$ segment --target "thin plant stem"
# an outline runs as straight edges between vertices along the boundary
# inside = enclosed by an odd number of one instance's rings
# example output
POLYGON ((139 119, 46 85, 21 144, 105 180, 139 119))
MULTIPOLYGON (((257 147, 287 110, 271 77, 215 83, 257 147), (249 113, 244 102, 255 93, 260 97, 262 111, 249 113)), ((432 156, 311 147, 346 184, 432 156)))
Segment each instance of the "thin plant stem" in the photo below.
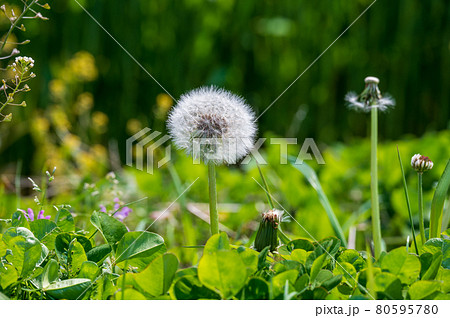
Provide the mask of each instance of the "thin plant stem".
POLYGON ((371 110, 371 194, 372 216, 372 233, 373 237, 374 249, 375 258, 378 259, 381 253, 381 231, 380 216, 378 196, 378 184, 377 153, 378 119, 377 108, 373 107, 371 110))
POLYGON ((11 25, 10 28, 7 33, 3 40, 3 42, 0 48, 0 54, 2 53, 8 39, 12 32, 17 26, 20 21, 25 15, 28 11, 37 1, 38 0, 33 0, 30 4, 26 5, 26 3, 22 12, 17 18, 11 25))
POLYGON ((271 196, 269 188, 265 178, 259 165, 257 161, 256 164, 258 168, 262 181, 266 191, 265 192, 268 202, 269 205, 271 210, 275 209, 274 208, 274 204, 272 199, 271 196))
POLYGON ((210 220, 211 234, 214 235, 219 233, 219 219, 217 207, 217 199, 216 180, 215 163, 209 160, 208 165, 208 170, 209 192, 209 204, 210 220))
POLYGON ((416 252, 416 254, 419 254, 418 247, 416 240, 415 229, 414 231, 414 226, 411 209, 410 204, 409 196, 407 186, 406 180, 402 163, 400 153, 398 146, 397 145, 397 150, 401 171, 403 184, 407 206, 410 221, 413 240, 416 252))
POLYGON ((425 235, 424 221, 423 210, 423 199, 422 180, 423 174, 422 172, 418 172, 418 197, 419 217, 419 226, 422 245, 425 244, 426 240, 425 235))

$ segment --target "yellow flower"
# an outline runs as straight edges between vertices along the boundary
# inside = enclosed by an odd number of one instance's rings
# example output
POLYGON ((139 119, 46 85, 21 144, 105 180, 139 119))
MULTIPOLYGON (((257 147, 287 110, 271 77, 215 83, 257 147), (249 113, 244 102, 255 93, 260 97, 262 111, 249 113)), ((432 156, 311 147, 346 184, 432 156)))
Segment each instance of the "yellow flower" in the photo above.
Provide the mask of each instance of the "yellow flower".
POLYGON ((44 133, 48 132, 50 125, 50 124, 47 118, 39 116, 32 121, 32 130, 36 133, 44 133))
POLYGON ((126 126, 127 132, 131 135, 133 135, 142 129, 142 125, 140 121, 137 119, 133 119, 135 118, 128 120, 126 126))
POLYGON ((95 59, 92 54, 86 51, 80 51, 75 54, 73 58, 68 62, 69 69, 79 80, 84 81, 92 81, 96 79, 98 75, 98 71, 95 65, 95 59))
POLYGON ((106 131, 106 125, 107 125, 109 120, 108 116, 104 113, 99 111, 97 111, 92 114, 92 120, 93 128, 97 131, 101 133, 106 131))
POLYGON ((79 149, 81 145, 81 141, 79 137, 75 135, 69 133, 63 137, 63 145, 72 151, 75 151, 79 149))
POLYGON ((59 131, 66 131, 71 128, 71 125, 63 109, 58 105, 55 105, 50 112, 50 116, 53 124, 59 131))
POLYGON ((96 158, 100 161, 104 161, 105 160, 107 156, 107 152, 106 148, 102 145, 98 144, 96 144, 91 147, 91 151, 96 158))
POLYGON ((173 100, 172 99, 168 94, 162 93, 160 94, 158 94, 156 98, 157 105, 162 111, 167 112, 173 104, 173 100))
POLYGON ((59 100, 63 99, 66 92, 66 88, 64 83, 62 80, 58 79, 54 79, 49 82, 49 87, 50 93, 53 99, 59 100))
POLYGON ((78 96, 75 106, 75 111, 77 114, 81 114, 89 110, 93 107, 94 101, 93 96, 92 94, 88 92, 84 92, 78 96))

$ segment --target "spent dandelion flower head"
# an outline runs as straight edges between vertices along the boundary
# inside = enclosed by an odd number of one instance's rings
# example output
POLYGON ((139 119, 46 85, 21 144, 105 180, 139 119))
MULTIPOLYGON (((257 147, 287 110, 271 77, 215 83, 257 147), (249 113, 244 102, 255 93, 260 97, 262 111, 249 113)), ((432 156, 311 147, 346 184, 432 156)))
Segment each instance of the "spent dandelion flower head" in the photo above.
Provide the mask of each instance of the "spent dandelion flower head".
POLYGON ((434 164, 433 163, 430 159, 429 157, 421 155, 422 154, 415 154, 411 159, 411 164, 412 168, 416 170, 418 172, 422 172, 427 171, 432 169, 434 164))
POLYGON ((349 108, 358 111, 367 112, 374 108, 384 112, 395 105, 395 100, 391 96, 387 95, 382 95, 378 87, 379 79, 373 76, 365 77, 365 88, 362 93, 358 95, 354 92, 350 92, 344 97, 347 103, 349 108))
POLYGON ((176 147, 183 150, 195 159, 200 159, 207 163, 211 161, 217 164, 233 164, 248 154, 253 145, 257 130, 254 113, 244 99, 221 88, 211 86, 195 89, 183 95, 170 113, 167 125, 170 134, 176 147))

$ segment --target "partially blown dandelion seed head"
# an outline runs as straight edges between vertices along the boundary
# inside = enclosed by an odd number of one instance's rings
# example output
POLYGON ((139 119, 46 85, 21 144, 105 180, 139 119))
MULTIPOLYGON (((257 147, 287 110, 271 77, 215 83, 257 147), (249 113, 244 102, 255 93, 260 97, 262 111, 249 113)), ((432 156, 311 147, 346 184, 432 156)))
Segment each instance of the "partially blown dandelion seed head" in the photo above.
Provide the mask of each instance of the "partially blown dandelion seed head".
POLYGON ((396 101, 391 97, 387 95, 382 96, 380 91, 378 87, 379 79, 373 76, 365 77, 365 82, 366 86, 363 92, 359 95, 354 92, 350 92, 344 97, 347 103, 349 108, 357 111, 368 112, 372 109, 376 108, 380 111, 385 111, 394 106, 396 101))
POLYGON ((432 169, 434 164, 433 163, 429 158, 420 154, 415 154, 411 159, 411 166, 418 172, 423 172, 432 169))
POLYGON ((254 113, 242 98, 222 89, 213 86, 198 88, 183 95, 170 113, 167 125, 170 134, 176 147, 185 150, 187 154, 206 162, 211 161, 217 164, 233 164, 248 154, 253 146, 257 130, 254 113))

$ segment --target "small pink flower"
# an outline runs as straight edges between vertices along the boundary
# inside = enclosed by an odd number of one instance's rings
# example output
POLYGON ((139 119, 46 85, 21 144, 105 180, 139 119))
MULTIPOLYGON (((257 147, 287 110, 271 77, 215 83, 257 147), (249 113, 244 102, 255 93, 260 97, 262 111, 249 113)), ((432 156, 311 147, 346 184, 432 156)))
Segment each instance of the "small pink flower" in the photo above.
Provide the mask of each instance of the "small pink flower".
POLYGON ((34 213, 32 209, 30 208, 27 209, 27 214, 24 215, 27 217, 28 221, 34 221, 34 213))
POLYGON ((38 214, 37 220, 38 219, 50 219, 50 216, 44 216, 44 210, 41 210, 38 214))

